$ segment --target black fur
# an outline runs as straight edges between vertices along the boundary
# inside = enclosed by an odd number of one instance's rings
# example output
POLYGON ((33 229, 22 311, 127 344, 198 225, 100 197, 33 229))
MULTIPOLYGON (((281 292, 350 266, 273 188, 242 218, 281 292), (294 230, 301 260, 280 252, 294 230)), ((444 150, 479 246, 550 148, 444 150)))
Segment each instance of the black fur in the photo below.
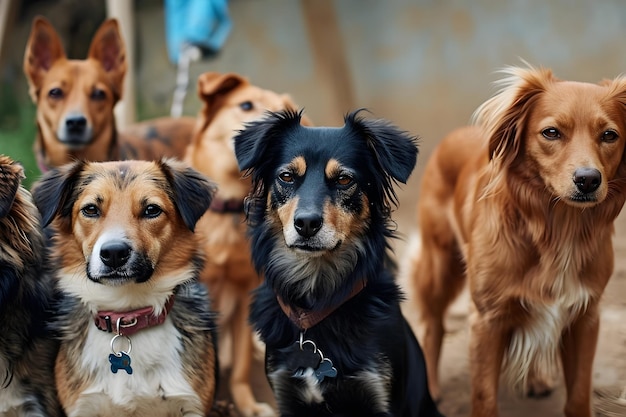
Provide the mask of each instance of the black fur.
MULTIPOLYGON (((30 195, 20 184, 23 174, 22 167, 0 155, 0 399, 17 386, 22 391, 13 398, 22 402, 18 410, 8 411, 8 415, 43 415, 53 417, 62 415, 54 384, 53 367, 58 345, 53 339, 46 325, 51 316, 50 304, 53 297, 53 283, 46 265, 46 250, 39 217, 30 195)), ((7 404, 0 401, 0 415, 7 404)))
POLYGON ((397 200, 392 186, 397 181, 406 182, 416 162, 417 152, 416 139, 385 121, 362 119, 357 111, 346 116, 344 127, 338 128, 300 126, 300 113, 287 112, 270 113, 266 119, 249 124, 235 139, 235 150, 240 167, 253 177, 253 191, 248 201, 248 210, 253 262, 266 280, 255 293, 251 310, 251 322, 267 345, 266 370, 283 416, 440 416, 429 394, 422 352, 400 310, 401 293, 389 269, 389 238, 393 236, 390 213, 397 200), (357 232, 324 253, 309 257, 305 251, 289 246, 275 213, 295 198, 298 202, 296 212, 321 212, 328 203, 357 218, 366 217, 357 232), (305 400, 302 393, 309 392, 303 379, 291 376, 295 370, 287 368, 285 355, 279 352, 299 341, 301 330, 280 310, 277 295, 291 307, 316 311, 339 305, 328 317, 304 332, 303 339, 312 340, 337 369, 337 378, 325 378, 313 391, 320 390, 324 400, 305 400), (278 178, 286 165, 299 155, 307 162, 307 173, 286 184, 278 178), (354 181, 347 186, 324 176, 324 168, 329 160, 338 160, 354 181), (367 280, 366 287, 343 304, 358 280, 367 280), (301 286, 315 282, 304 294, 301 286))

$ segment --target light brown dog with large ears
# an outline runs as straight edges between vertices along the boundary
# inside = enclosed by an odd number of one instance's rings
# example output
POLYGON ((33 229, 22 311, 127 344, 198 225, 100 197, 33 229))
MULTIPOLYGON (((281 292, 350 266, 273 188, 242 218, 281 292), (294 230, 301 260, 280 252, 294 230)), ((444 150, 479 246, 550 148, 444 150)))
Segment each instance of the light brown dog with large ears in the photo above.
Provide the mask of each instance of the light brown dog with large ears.
POLYGON ((567 395, 564 414, 568 417, 591 417, 592 370, 599 325, 599 304, 606 285, 613 271, 613 223, 626 201, 626 78, 622 77, 596 84, 559 80, 547 68, 507 68, 500 92, 481 106, 476 113, 479 126, 461 128, 448 135, 434 152, 425 169, 418 207, 421 246, 412 260, 409 275, 419 313, 419 334, 427 362, 429 384, 433 395, 440 395, 437 369, 444 331, 443 317, 447 308, 461 290, 467 276, 472 302, 470 329, 470 362, 473 417, 496 417, 500 369, 504 370, 508 380, 536 395, 546 391, 545 378, 562 367, 567 395))
POLYGON ((250 386, 250 375, 253 358, 253 333, 248 321, 250 293, 261 282, 251 263, 249 244, 247 239, 244 209, 244 199, 250 191, 251 184, 248 178, 242 178, 234 152, 233 137, 244 127, 244 123, 264 117, 266 112, 298 108, 289 96, 260 88, 237 74, 209 72, 200 75, 198 81, 198 93, 204 105, 198 116, 198 127, 186 152, 185 161, 217 183, 218 190, 209 210, 199 221, 196 228, 197 232, 204 235, 207 260, 200 279, 208 285, 214 307, 219 313, 220 334, 230 334, 232 338, 232 364, 229 385, 231 395, 239 412, 246 417, 274 416, 275 412, 269 405, 257 402, 250 386))
POLYGON ((111 19, 104 21, 95 34, 90 46, 87 59, 81 60, 68 60, 59 36, 50 23, 43 17, 35 17, 24 56, 24 71, 28 80, 30 96, 37 107, 37 117, 38 132, 34 148, 40 167, 43 171, 79 159, 94 161, 129 159, 157 160, 163 157, 182 157, 182 153, 188 143, 195 124, 195 118, 162 118, 129 126, 126 133, 117 131, 113 109, 122 96, 123 83, 127 68, 124 43, 116 20, 111 19))

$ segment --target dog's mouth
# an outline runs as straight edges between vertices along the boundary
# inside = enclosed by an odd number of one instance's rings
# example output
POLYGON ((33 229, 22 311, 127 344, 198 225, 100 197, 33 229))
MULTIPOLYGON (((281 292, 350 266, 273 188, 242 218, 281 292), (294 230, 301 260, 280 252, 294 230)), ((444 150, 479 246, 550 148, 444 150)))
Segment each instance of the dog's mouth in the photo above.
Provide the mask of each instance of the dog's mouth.
POLYGON ((92 141, 91 135, 84 135, 68 134, 58 140, 72 150, 79 150, 89 145, 92 141))
POLYGON ((328 247, 314 244, 310 242, 297 242, 289 246, 289 248, 297 252, 312 256, 320 256, 328 252, 332 252, 336 250, 341 246, 342 242, 340 239, 333 247, 328 247))
POLYGON ((598 198, 596 193, 584 193, 576 192, 569 196, 567 200, 574 205, 579 207, 583 206, 584 207, 590 207, 595 205, 600 202, 598 198))
POLYGON ((92 282, 110 286, 121 286, 130 283, 143 283, 149 280, 154 271, 152 267, 148 265, 143 265, 139 267, 134 268, 129 266, 125 267, 112 269, 110 268, 103 268, 96 272, 90 271, 89 265, 87 267, 87 276, 92 282))

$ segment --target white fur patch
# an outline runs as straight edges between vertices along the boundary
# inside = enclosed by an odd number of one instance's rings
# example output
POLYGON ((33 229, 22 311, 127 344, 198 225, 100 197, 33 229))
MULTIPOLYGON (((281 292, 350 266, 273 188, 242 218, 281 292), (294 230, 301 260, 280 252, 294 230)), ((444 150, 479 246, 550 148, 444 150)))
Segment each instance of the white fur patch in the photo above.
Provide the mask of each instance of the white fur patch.
POLYGON ((203 416, 202 403, 184 376, 181 356, 182 346, 179 333, 169 317, 162 325, 143 330, 132 336, 131 366, 134 372, 129 375, 122 369, 116 373, 112 373, 108 357, 111 352, 110 343, 112 335, 91 326, 88 332, 80 362, 75 364, 82 375, 93 375, 91 383, 87 386, 76 403, 68 412, 68 416, 89 416, 110 417, 131 414, 136 417, 156 417, 178 415, 191 416, 203 416))
POLYGON ((557 374, 559 365, 559 348, 562 334, 573 322, 576 317, 586 309, 590 298, 590 293, 579 281, 576 267, 572 265, 571 254, 576 253, 574 248, 564 248, 561 254, 550 267, 552 271, 563 271, 553 278, 550 292, 558 295, 553 302, 543 302, 525 303, 524 307, 530 315, 530 320, 524 327, 515 329, 504 362, 505 374, 510 384, 518 388, 525 389, 527 385, 529 375, 535 375, 541 377, 551 377, 557 374))

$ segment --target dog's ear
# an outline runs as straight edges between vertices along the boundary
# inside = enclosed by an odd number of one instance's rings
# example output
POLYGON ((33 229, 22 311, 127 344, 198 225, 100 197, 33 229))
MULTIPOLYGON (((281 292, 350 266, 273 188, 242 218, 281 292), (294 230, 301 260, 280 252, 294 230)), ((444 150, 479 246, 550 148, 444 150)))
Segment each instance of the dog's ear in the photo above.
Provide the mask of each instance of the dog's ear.
POLYGON ((33 22, 30 34, 25 51, 23 69, 29 84, 29 94, 35 103, 45 75, 55 63, 55 62, 66 57, 60 37, 48 20, 40 16, 36 16, 33 22))
POLYGON ((210 122, 221 107, 225 96, 242 85, 248 84, 247 79, 237 74, 231 73, 205 72, 198 77, 198 95, 204 104, 202 112, 204 116, 206 125, 210 122))
POLYGON ((197 87, 198 95, 204 104, 194 130, 192 142, 197 144, 202 138, 202 133, 214 118, 218 111, 222 107, 225 97, 232 91, 240 86, 249 83, 246 79, 236 74, 232 73, 205 72, 198 77, 198 83, 197 87))
POLYGON ((22 180, 25 179, 23 167, 19 164, 14 162, 7 157, 0 155, 0 219, 8 215, 10 211, 22 180))
POLYGON ((50 224, 57 215, 62 219, 61 227, 65 230, 70 227, 70 223, 72 208, 75 198, 75 191, 78 180, 85 165, 84 161, 77 161, 48 171, 38 182, 33 185, 32 192, 34 201, 42 217, 42 226, 45 227, 50 224))
POLYGON ((295 128, 301 125, 302 115, 302 111, 297 112, 294 110, 285 110, 278 112, 268 112, 265 118, 253 121, 245 124, 245 128, 238 133, 234 138, 234 148, 240 171, 251 171, 254 167, 253 180, 259 178, 257 174, 262 170, 263 162, 267 162, 266 151, 269 143, 278 135, 285 132, 289 129, 295 128))
POLYGON ((547 88, 548 84, 558 81, 549 69, 528 67, 526 68, 510 67, 501 71, 507 76, 497 83, 501 88, 499 92, 480 106, 473 115, 474 121, 483 127, 489 142, 489 158, 498 160, 506 166, 514 160, 520 151, 522 139, 529 114, 529 110, 533 104, 547 88))
POLYGON ((358 132, 367 138, 368 145, 373 152, 382 170, 399 182, 406 183, 416 164, 418 152, 417 142, 417 138, 402 130, 385 120, 379 119, 375 120, 371 120, 360 117, 359 114, 363 110, 357 110, 345 116, 345 127, 358 132))
POLYGON ((213 197, 217 189, 216 185, 199 172, 185 164, 171 159, 163 159, 160 163, 160 167, 168 180, 173 191, 173 201, 185 224, 189 230, 194 231, 197 221, 203 216, 210 206, 213 197))
POLYGON ((99 62, 111 81, 115 98, 117 102, 122 96, 124 78, 127 68, 125 45, 120 33, 119 25, 116 19, 108 19, 102 23, 94 36, 89 49, 88 58, 93 59, 99 62))

